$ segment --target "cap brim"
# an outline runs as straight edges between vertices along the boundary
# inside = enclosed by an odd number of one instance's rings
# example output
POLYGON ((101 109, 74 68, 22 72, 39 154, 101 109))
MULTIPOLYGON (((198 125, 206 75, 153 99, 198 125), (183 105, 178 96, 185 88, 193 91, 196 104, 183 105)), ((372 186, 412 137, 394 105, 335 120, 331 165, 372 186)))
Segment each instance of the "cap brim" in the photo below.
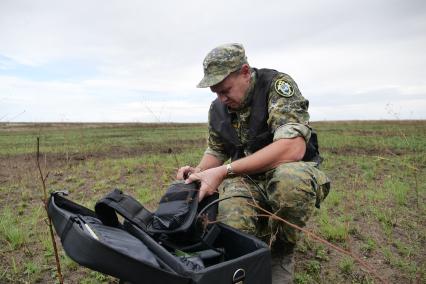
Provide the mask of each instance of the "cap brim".
POLYGON ((207 88, 215 85, 223 81, 226 77, 227 76, 204 76, 204 78, 198 83, 197 88, 207 88))
POLYGON ((219 83, 225 79, 229 74, 222 74, 224 75, 204 76, 202 79, 198 84, 197 87, 200 88, 205 88, 213 86, 219 83))

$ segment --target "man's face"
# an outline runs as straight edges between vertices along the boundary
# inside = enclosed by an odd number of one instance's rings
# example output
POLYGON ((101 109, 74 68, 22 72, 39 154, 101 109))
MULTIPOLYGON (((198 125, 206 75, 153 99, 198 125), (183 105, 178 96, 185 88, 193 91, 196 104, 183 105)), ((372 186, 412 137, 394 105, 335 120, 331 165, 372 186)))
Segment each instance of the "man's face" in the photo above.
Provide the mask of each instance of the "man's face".
POLYGON ((245 69, 244 65, 240 71, 241 72, 232 73, 221 82, 218 84, 211 87, 211 91, 215 93, 221 102, 231 109, 238 109, 241 105, 245 95, 250 85, 250 70, 248 66, 245 69))

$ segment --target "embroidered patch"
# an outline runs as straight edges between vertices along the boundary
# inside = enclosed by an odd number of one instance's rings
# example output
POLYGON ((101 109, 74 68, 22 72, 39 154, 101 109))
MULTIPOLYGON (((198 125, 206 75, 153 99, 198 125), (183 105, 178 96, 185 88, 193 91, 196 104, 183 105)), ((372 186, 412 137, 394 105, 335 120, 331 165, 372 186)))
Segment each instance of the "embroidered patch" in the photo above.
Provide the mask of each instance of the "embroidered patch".
POLYGON ((277 93, 284 97, 288 97, 287 98, 291 97, 294 93, 293 87, 287 82, 283 79, 278 79, 275 83, 275 89, 277 93))

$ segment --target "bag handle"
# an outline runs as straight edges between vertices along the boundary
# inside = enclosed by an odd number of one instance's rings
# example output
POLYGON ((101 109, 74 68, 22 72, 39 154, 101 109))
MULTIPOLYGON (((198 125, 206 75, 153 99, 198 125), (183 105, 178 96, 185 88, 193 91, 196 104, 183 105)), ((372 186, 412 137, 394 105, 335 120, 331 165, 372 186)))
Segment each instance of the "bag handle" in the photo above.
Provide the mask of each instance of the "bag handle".
POLYGON ((120 224, 118 220, 117 213, 133 224, 146 231, 147 226, 151 222, 153 214, 139 203, 137 200, 130 196, 125 194, 121 191, 117 189, 115 189, 96 203, 95 207, 95 211, 97 215, 104 225, 119 227, 120 224))

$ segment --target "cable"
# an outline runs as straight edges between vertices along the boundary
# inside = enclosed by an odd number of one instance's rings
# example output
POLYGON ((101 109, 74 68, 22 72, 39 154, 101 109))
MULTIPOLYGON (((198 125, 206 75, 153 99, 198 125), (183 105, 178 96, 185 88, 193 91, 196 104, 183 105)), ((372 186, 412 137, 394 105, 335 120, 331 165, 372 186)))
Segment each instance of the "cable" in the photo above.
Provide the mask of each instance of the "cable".
POLYGON ((251 181, 256 187, 258 190, 262 195, 265 201, 269 200, 268 199, 266 193, 258 184, 258 183, 255 182, 249 175, 245 174, 244 177, 245 177, 251 181))
MULTIPOLYGON (((203 213, 209 208, 215 204, 228 199, 233 198, 240 198, 253 199, 259 202, 263 202, 260 200, 250 196, 240 195, 232 195, 234 196, 230 196, 222 198, 217 199, 211 202, 204 207, 203 208, 199 213, 197 216, 197 219, 200 218, 203 213)), ((244 177, 245 177, 251 181, 256 187, 261 194, 264 199, 265 203, 268 199, 266 193, 249 175, 244 175, 244 177)))
POLYGON ((203 213, 209 208, 217 203, 218 203, 225 200, 232 198, 240 198, 253 199, 257 201, 261 201, 257 199, 250 196, 242 195, 232 195, 234 196, 229 196, 221 198, 219 198, 211 202, 201 209, 197 216, 197 219, 200 218, 203 213))
MULTIPOLYGON (((201 217, 209 208, 218 203, 232 198, 243 198, 257 201, 258 202, 262 202, 262 201, 252 196, 240 195, 231 195, 233 196, 229 196, 221 198, 216 199, 209 203, 201 209, 197 216, 195 220, 196 224, 201 217)), ((265 191, 248 175, 243 175, 254 184, 256 188, 262 196, 265 202, 267 201, 267 197, 265 191)), ((202 235, 201 233, 200 239, 201 243, 214 250, 217 251, 217 249, 207 244, 204 240, 204 238, 208 230, 203 230, 202 235)))

